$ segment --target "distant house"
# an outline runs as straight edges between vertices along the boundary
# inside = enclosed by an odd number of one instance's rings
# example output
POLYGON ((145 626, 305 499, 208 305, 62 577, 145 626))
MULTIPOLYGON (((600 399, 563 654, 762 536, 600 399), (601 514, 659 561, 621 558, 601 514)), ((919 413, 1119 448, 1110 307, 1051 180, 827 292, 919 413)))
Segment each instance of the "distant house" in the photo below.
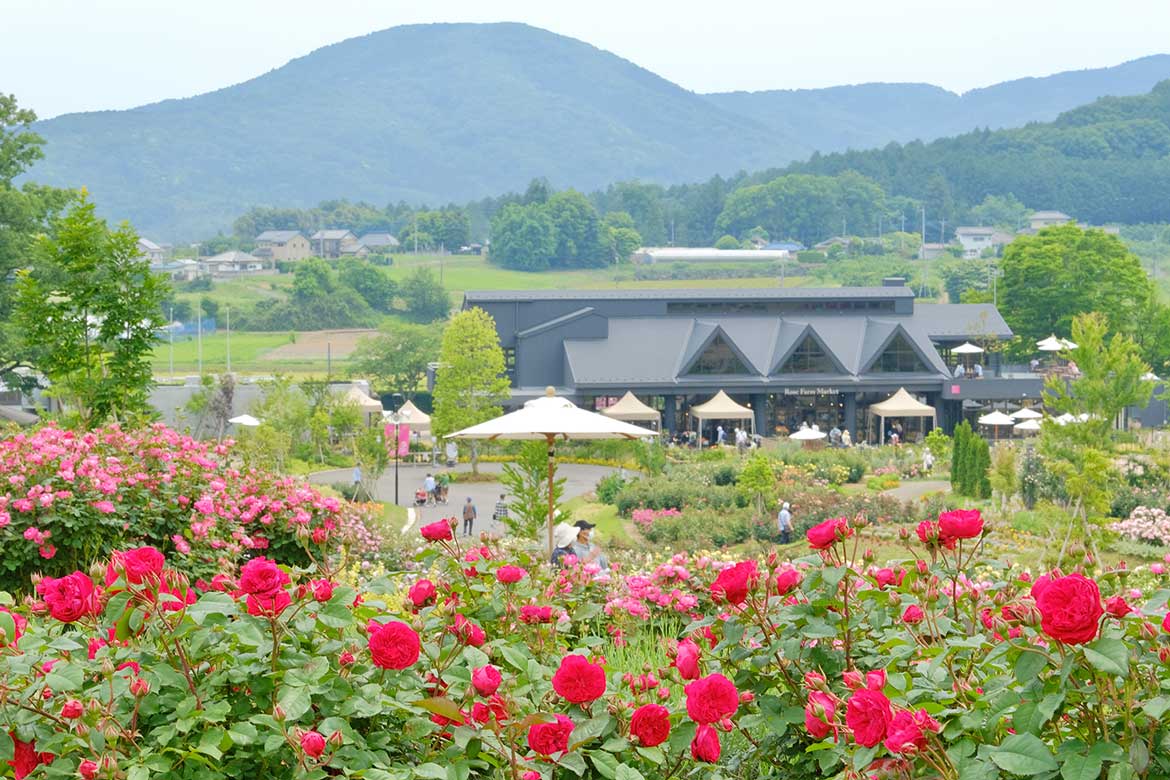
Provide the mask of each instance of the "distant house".
POLYGON ((786 251, 791 253, 795 253, 807 249, 804 245, 798 242, 790 241, 777 241, 765 244, 762 248, 765 250, 776 251, 786 251))
POLYGON ((1035 231, 1048 227, 1065 224, 1072 221, 1072 217, 1062 212, 1056 211, 1038 211, 1029 216, 1030 230, 1035 231))
POLYGON ((173 281, 192 281, 199 275, 199 262, 189 258, 179 258, 173 260, 151 263, 150 268, 152 273, 164 275, 173 281))
POLYGON ((251 254, 236 250, 231 250, 206 258, 202 258, 199 262, 202 272, 214 276, 234 275, 240 273, 262 271, 265 267, 265 261, 251 254))
POLYGON ((388 232, 370 232, 363 235, 358 239, 358 243, 362 246, 366 247, 371 253, 386 253, 396 249, 400 246, 400 242, 395 236, 388 232))
POLYGON ((266 230, 255 238, 256 247, 253 254, 257 257, 274 261, 295 261, 304 259, 311 256, 312 250, 310 243, 298 230, 266 230))
POLYGON ((956 237, 963 250, 963 257, 967 259, 980 258, 986 250, 991 249, 997 253, 1001 251, 1004 246, 1012 241, 1013 236, 989 227, 958 227, 956 231, 956 237))
POLYGON ((145 238, 139 238, 137 244, 138 249, 140 256, 147 258, 151 263, 161 262, 166 258, 166 250, 162 247, 149 239, 145 238))
POLYGON ((482 255, 484 251, 484 245, 479 243, 472 243, 461 247, 454 253, 460 255, 482 255))
POLYGON ((819 251, 826 252, 834 247, 839 246, 848 247, 850 244, 850 239, 846 237, 837 236, 822 241, 814 245, 813 249, 819 251))
POLYGON ((326 229, 315 232, 310 238, 311 248, 316 255, 323 258, 337 258, 345 254, 354 254, 353 248, 355 248, 358 242, 357 236, 351 231, 343 229, 326 229))
POLYGON ((920 246, 918 257, 922 260, 931 260, 943 257, 948 253, 948 245, 941 243, 925 243, 920 246))

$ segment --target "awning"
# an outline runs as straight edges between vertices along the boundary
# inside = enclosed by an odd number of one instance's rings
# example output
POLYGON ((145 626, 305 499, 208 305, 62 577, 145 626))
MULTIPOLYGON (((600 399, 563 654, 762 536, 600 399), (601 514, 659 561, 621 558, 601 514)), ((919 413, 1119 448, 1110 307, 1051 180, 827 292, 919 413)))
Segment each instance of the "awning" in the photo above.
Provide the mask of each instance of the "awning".
POLYGON ((431 423, 431 417, 419 409, 410 401, 410 400, 406 400, 398 410, 399 414, 410 413, 407 415, 403 415, 402 421, 410 426, 411 430, 429 430, 431 423))
POLYGON ((616 403, 602 410, 602 414, 615 419, 629 421, 651 421, 660 422, 662 413, 640 401, 630 390, 625 395, 616 403))
POLYGON ((882 417, 900 416, 917 417, 935 417, 935 408, 920 402, 912 396, 903 388, 899 388, 899 390, 886 400, 869 406, 871 412, 882 417))
POLYGON ((359 387, 351 387, 346 393, 344 397, 344 401, 356 404, 362 412, 369 413, 381 413, 383 409, 381 402, 372 398, 364 392, 359 387))
POLYGON ((700 420, 749 419, 754 419, 754 413, 752 409, 741 405, 730 398, 724 391, 720 390, 717 394, 705 403, 691 407, 690 414, 700 420))

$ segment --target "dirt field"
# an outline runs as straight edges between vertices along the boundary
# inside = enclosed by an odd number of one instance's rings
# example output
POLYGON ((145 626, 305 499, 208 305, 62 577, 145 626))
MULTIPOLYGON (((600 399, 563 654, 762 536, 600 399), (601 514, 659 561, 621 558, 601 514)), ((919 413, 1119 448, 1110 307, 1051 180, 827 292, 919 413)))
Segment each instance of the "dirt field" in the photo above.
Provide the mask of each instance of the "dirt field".
POLYGON ((286 361, 310 359, 324 359, 329 349, 334 360, 347 358, 354 350, 360 337, 378 333, 372 329, 357 329, 306 332, 298 333, 296 342, 282 345, 263 354, 260 360, 267 361, 286 361))

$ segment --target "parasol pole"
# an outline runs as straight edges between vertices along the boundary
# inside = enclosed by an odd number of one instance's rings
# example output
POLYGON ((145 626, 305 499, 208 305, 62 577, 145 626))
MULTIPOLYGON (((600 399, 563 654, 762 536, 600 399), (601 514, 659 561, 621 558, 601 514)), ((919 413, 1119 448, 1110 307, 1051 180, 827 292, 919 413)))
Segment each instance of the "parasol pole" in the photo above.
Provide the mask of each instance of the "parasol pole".
POLYGON ((548 480, 548 518, 547 527, 549 551, 549 560, 551 561, 554 550, 554 538, 553 534, 554 518, 554 505, 553 494, 555 461, 555 434, 546 433, 547 448, 548 480))

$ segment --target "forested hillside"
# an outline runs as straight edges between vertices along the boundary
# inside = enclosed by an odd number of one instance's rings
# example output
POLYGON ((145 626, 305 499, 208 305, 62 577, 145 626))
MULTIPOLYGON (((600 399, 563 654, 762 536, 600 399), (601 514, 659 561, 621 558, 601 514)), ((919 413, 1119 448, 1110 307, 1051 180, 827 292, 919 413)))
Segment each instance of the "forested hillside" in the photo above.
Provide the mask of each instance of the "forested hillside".
POLYGON ((203 95, 128 110, 67 115, 37 123, 34 129, 47 140, 45 156, 28 175, 31 180, 67 187, 88 186, 106 217, 130 220, 142 232, 159 240, 182 241, 214 234, 251 206, 305 207, 331 199, 419 205, 469 201, 523 188, 533 178, 546 178, 555 188, 598 189, 614 181, 635 179, 664 185, 785 165, 813 153, 938 136, 984 126, 1020 125, 1105 95, 1133 94, 1170 75, 1170 56, 1149 57, 1112 68, 1010 82, 960 96, 922 84, 874 84, 818 90, 699 95, 626 60, 582 42, 520 24, 401 26, 322 48, 255 79, 203 95))

